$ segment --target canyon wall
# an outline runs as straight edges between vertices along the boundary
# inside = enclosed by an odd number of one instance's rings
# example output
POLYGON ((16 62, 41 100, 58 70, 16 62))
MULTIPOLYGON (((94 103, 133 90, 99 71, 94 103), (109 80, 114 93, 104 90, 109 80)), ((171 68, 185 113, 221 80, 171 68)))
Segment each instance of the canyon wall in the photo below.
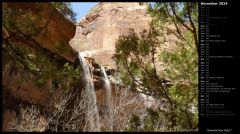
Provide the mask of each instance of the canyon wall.
MULTIPOLYGON (((73 64, 77 58, 69 44, 69 40, 74 36, 76 27, 73 23, 66 19, 62 13, 58 12, 56 8, 49 3, 15 2, 8 3, 3 1, 2 6, 3 18, 2 33, 2 38, 3 42, 2 46, 4 47, 8 47, 7 42, 10 42, 16 46, 36 47, 42 50, 49 55, 52 55, 52 58, 57 58, 57 60, 64 63, 68 62, 73 64), (32 46, 34 42, 35 46, 32 46)), ((16 117, 17 112, 18 113, 20 104, 29 105, 35 105, 46 106, 49 102, 51 98, 52 94, 50 90, 51 82, 48 80, 44 87, 40 87, 35 84, 36 77, 27 73, 21 73, 15 68, 16 64, 12 62, 7 58, 6 59, 5 53, 3 53, 2 66, 2 89, 3 87, 2 95, 3 101, 2 108, 3 108, 2 112, 3 122, 2 127, 3 131, 10 131, 9 126, 9 122, 16 117), (28 80, 24 80, 23 76, 28 77, 28 80)), ((3 48, 1 52, 4 52, 3 48)), ((37 49, 33 51, 37 51, 37 49)))
POLYGON ((145 28, 146 30, 149 28, 149 24, 151 20, 150 16, 147 12, 147 5, 145 4, 140 5, 138 2, 119 3, 117 2, 100 2, 83 18, 81 20, 78 24, 76 29, 76 33, 74 37, 70 42, 71 47, 76 51, 79 52, 85 51, 89 52, 89 56, 94 58, 96 62, 100 64, 109 68, 115 68, 115 64, 111 57, 113 55, 115 48, 115 42, 117 38, 121 35, 126 35, 129 31, 129 29, 134 29, 137 33, 142 32, 145 28))

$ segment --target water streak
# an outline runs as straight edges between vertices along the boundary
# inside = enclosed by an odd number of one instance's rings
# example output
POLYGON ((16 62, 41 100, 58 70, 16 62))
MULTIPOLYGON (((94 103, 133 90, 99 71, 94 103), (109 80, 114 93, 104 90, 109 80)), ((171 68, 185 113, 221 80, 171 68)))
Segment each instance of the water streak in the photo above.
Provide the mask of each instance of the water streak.
POLYGON ((105 68, 102 66, 101 68, 103 76, 104 83, 106 91, 106 103, 107 109, 105 115, 109 123, 110 131, 114 130, 113 129, 113 116, 112 101, 112 94, 111 89, 112 91, 111 86, 111 84, 108 78, 105 68))
POLYGON ((84 56, 87 54, 83 52, 80 52, 79 55, 80 62, 83 69, 83 73, 84 77, 86 94, 88 100, 87 101, 86 99, 88 108, 87 106, 86 120, 88 125, 87 130, 88 131, 101 131, 100 128, 99 115, 99 111, 98 111, 96 95, 94 86, 93 81, 91 70, 90 66, 89 65, 85 59, 84 56))

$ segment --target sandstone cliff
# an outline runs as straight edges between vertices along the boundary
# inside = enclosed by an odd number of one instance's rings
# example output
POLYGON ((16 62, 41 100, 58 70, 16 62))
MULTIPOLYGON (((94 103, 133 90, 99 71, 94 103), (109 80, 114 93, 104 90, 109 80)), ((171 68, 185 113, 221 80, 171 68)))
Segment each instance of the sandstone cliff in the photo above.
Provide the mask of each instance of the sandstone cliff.
MULTIPOLYGON (((76 28, 74 24, 67 19, 50 4, 48 3, 23 3, 14 2, 10 3, 3 3, 2 8, 3 13, 4 11, 3 18, 4 18, 2 28, 2 36, 4 47, 9 47, 6 45, 6 41, 10 41, 17 46, 33 47, 32 40, 36 41, 35 44, 39 45, 38 48, 39 48, 49 55, 53 55, 52 59, 57 57, 56 61, 63 62, 63 63, 67 62, 74 63, 76 59, 73 51, 68 42, 74 36, 76 28), (23 37, 20 35, 26 35, 23 37)), ((20 104, 29 105, 35 105, 46 106, 49 102, 51 98, 52 94, 50 90, 51 82, 48 80, 44 87, 40 87, 35 84, 36 77, 28 73, 21 74, 16 68, 12 68, 12 66, 15 66, 15 63, 8 60, 3 53, 2 76, 2 87, 4 88, 2 92, 3 104, 3 121, 2 123, 3 131, 9 131, 9 123, 11 119, 15 118, 20 104), (22 76, 28 77, 28 80, 24 80, 22 76)), ((51 58, 46 60, 52 60, 51 58)), ((28 54, 26 53, 24 56, 28 54)))
POLYGON ((109 68, 115 68, 114 62, 111 58, 114 52, 115 46, 115 40, 121 35, 129 33, 129 29, 134 29, 137 33, 141 32, 145 29, 149 29, 149 23, 151 19, 150 15, 146 12, 147 7, 145 4, 141 5, 137 2, 133 3, 100 2, 78 23, 75 36, 70 42, 70 44, 74 50, 79 52, 84 51, 88 51, 90 56, 91 56, 101 65, 106 66, 109 68))
MULTIPOLYGON (((114 52, 116 39, 121 35, 126 35, 129 31, 129 29, 134 29, 137 33, 141 32, 145 29, 148 29, 151 18, 146 10, 147 8, 145 4, 141 5, 138 3, 116 3, 100 2, 78 23, 77 28, 51 5, 48 3, 3 3, 3 9, 10 11, 28 12, 28 16, 14 14, 8 19, 13 21, 17 25, 12 25, 12 27, 17 28, 26 35, 30 36, 37 41, 41 48, 47 49, 49 53, 60 56, 60 61, 66 60, 70 62, 77 62, 78 60, 74 54, 73 49, 77 52, 87 51, 88 52, 86 56, 92 57, 95 61, 93 65, 95 69, 100 69, 99 65, 108 66, 106 67, 115 69, 115 64, 111 57, 112 57, 114 52)), ((3 112, 3 125, 4 131, 8 131, 7 125, 11 118, 16 117, 16 111, 13 111, 19 108, 19 102, 22 102, 37 105, 42 105, 44 106, 50 102, 52 95, 50 90, 51 82, 50 80, 45 83, 45 86, 40 88, 34 84, 35 79, 34 77, 27 81, 23 81, 20 73, 15 70, 13 72, 11 65, 3 66, 2 73, 3 80, 1 85, 5 87, 2 98, 4 98, 3 106, 5 109, 3 112)), ((94 85, 96 89, 97 99, 99 104, 104 105, 105 97, 105 92, 102 78, 98 76, 101 75, 99 71, 94 70, 94 85)), ((3 31, 2 38, 5 39, 14 34, 15 31, 2 26, 3 31)), ((177 38, 172 35, 168 35, 165 40, 168 40, 167 45, 175 42, 177 38)), ((28 39, 21 39, 27 44, 28 44, 28 39)), ((26 74, 27 77, 31 75, 26 74)))
POLYGON ((67 19, 50 4, 46 3, 18 2, 13 2, 11 3, 3 3, 2 7, 4 11, 10 14, 8 20, 12 25, 8 27, 4 27, 5 34, 3 34, 3 38, 7 38, 10 34, 9 28, 14 27, 14 29, 18 28, 17 29, 27 35, 31 35, 42 47, 47 49, 53 53, 61 56, 69 61, 74 62, 76 58, 68 42, 74 36, 76 28, 74 24, 67 19))

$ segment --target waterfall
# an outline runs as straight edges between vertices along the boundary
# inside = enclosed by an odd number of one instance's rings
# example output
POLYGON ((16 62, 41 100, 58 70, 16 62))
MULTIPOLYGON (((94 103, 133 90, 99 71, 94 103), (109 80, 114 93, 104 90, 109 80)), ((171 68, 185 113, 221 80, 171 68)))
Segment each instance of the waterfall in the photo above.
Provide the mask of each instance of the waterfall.
POLYGON ((83 72, 85 84, 85 88, 87 99, 87 105, 86 118, 87 124, 88 126, 87 131, 101 131, 100 128, 99 115, 99 111, 98 111, 96 95, 94 86, 93 81, 91 70, 89 65, 86 61, 84 57, 87 54, 84 52, 80 52, 79 55, 80 62, 83 69, 83 72))
POLYGON ((103 76, 104 83, 106 91, 106 103, 107 109, 105 114, 106 117, 109 122, 110 130, 111 132, 113 129, 113 116, 112 101, 112 97, 111 88, 111 84, 107 76, 105 68, 102 66, 101 68, 103 76))

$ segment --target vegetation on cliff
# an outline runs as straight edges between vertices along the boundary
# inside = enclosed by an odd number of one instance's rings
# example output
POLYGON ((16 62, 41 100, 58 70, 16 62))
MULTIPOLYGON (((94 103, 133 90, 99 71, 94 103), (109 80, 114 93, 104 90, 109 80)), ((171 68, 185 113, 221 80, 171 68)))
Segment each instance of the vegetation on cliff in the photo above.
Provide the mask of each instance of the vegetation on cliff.
MULTIPOLYGON (((72 34, 65 34, 66 27, 57 40, 49 34, 51 29, 53 34, 59 34, 54 29, 48 28, 55 13, 61 12, 60 16, 64 16, 70 20, 59 24, 69 23, 71 21, 75 23, 75 18, 76 14, 71 9, 70 3, 66 2, 53 2, 43 6, 53 10, 50 14, 46 13, 48 19, 43 19, 37 15, 42 9, 38 8, 43 3, 35 3, 34 7, 28 5, 29 3, 25 5, 27 10, 16 8, 17 4, 10 8, 6 8, 7 6, 2 9, 3 22, 2 27, 3 31, 2 58, 3 59, 2 68, 9 67, 8 75, 13 76, 20 75, 22 82, 27 81, 34 81, 41 91, 50 81, 49 91, 52 93, 48 97, 50 98, 46 105, 42 106, 27 104, 27 106, 19 105, 17 108, 16 118, 11 121, 10 126, 13 131, 88 131, 88 124, 91 124, 91 118, 94 114, 89 107, 97 106, 101 131, 196 131, 198 128, 198 22, 198 7, 197 3, 174 3, 170 2, 160 3, 156 3, 148 7, 148 13, 151 14, 152 20, 149 30, 145 30, 140 33, 136 33, 132 28, 128 34, 119 37, 116 42, 115 54, 113 56, 118 70, 113 71, 116 83, 109 86, 113 87, 111 105, 101 104, 97 102, 93 104, 88 102, 90 97, 85 94, 88 90, 90 81, 92 85, 96 79, 92 70, 85 66, 81 67, 72 59, 65 55, 71 55, 68 42, 72 34), (53 39, 47 44, 40 42, 45 39, 53 39), (169 43, 168 35, 172 37, 173 43, 169 43), (85 76, 84 73, 87 69, 90 74, 85 76), (82 91, 84 83, 87 85, 85 90, 82 91), (151 96, 153 101, 149 105, 151 96), (108 113, 111 113, 111 121, 108 113), (83 83, 83 79, 88 80, 83 83), (37 37, 41 34, 41 38, 37 37)), ((10 89, 7 83, 3 88, 4 95, 10 89)), ((23 102, 21 97, 15 96, 17 101, 23 102)), ((60 27, 55 22, 53 23, 54 28, 60 27)), ((8 109, 7 104, 4 104, 4 110, 8 109)), ((99 94, 102 92, 95 93, 95 88, 92 95, 99 94)), ((107 97, 99 95, 97 99, 107 97)), ((97 80, 103 82, 102 77, 97 80)), ((103 83, 99 88, 104 88, 103 83)), ((96 11, 92 9, 92 14, 96 11)), ((8 104, 8 100, 3 101, 8 104)), ((107 80, 109 76, 105 76, 107 80)))
MULTIPOLYGON (((2 49, 3 61, 3 67, 8 63, 11 67, 11 68, 19 72, 25 80, 32 78, 23 72, 28 72, 32 75, 34 75, 39 79, 35 82, 40 86, 42 86, 50 79, 60 84, 66 83, 62 81, 68 76, 69 80, 67 81, 72 81, 80 78, 80 68, 73 67, 73 64, 57 54, 50 51, 51 50, 41 47, 45 45, 40 44, 36 38, 37 35, 41 32, 48 33, 47 29, 48 25, 52 18, 50 17, 49 19, 43 27, 36 26, 39 22, 41 18, 38 16, 34 15, 34 12, 18 9, 14 10, 14 8, 3 8, 3 23, 2 25, 5 37, 3 39, 2 49)), ((59 48, 64 49, 63 47, 67 45, 62 42, 61 46, 58 46, 59 48)), ((34 5, 38 8, 38 3, 34 5)), ((63 88, 67 85, 62 85, 63 88)))
MULTIPOLYGON (((57 46, 56 51, 52 51, 51 46, 46 46, 43 42, 47 40, 51 43, 51 38, 56 39, 56 37, 49 37, 51 28, 49 26, 53 21, 54 15, 58 17, 58 12, 55 12, 56 9, 48 3, 19 3, 21 4, 13 3, 3 3, 2 16, 3 17, 2 24, 3 36, 2 41, 2 71, 9 69, 8 74, 11 77, 3 76, 4 80, 9 82, 5 85, 3 85, 3 94, 9 93, 14 97, 9 99, 17 99, 15 100, 6 100, 3 109, 8 111, 8 107, 17 112, 17 122, 18 126, 14 126, 13 131, 45 131, 45 127, 41 126, 47 124, 42 124, 38 127, 38 123, 43 123, 41 121, 46 119, 41 111, 41 117, 40 114, 40 106, 36 105, 31 107, 27 106, 33 102, 26 102, 26 99, 19 95, 19 93, 24 94, 24 91, 19 91, 18 89, 23 90, 25 89, 20 87, 31 80, 38 88, 28 90, 44 90, 46 86, 48 89, 47 93, 49 92, 53 94, 55 90, 59 89, 65 92, 73 88, 77 89, 81 74, 80 67, 60 54, 64 53, 72 55, 72 50, 69 50, 69 44, 65 40, 70 40, 70 37, 67 37, 57 46), (20 85, 17 90, 17 92, 9 86, 15 77, 20 79, 20 85), (45 11, 39 10, 41 7, 53 9, 50 11, 49 17, 44 15, 45 11), (22 103, 25 105, 15 107, 13 105, 18 105, 22 103), (12 102, 13 106, 8 106, 8 102, 12 102), (44 35, 44 41, 40 38, 44 35), (48 18, 46 21, 44 17, 48 18), (8 78, 11 80, 6 80, 8 78)), ((63 33, 58 33, 59 37, 70 34, 67 32, 63 33)), ((53 105, 45 104, 46 106, 50 105, 49 110, 53 110, 53 105)), ((39 91, 36 91, 36 99, 39 95, 39 91)), ((58 21, 66 22, 65 20, 61 20, 60 16, 58 21)), ((51 94, 47 94, 48 96, 44 98, 51 97, 51 94)), ((7 119, 12 117, 3 117, 7 119)), ((25 97, 31 96, 27 94, 25 97)), ((67 22, 66 25, 71 25, 67 22)), ((42 105, 41 110, 43 110, 42 105)), ((3 98, 8 99, 10 98, 3 98)))
POLYGON ((72 10, 71 5, 71 3, 69 2, 52 2, 52 3, 56 9, 60 12, 67 18, 74 23, 76 23, 76 13, 72 10))
POLYGON ((130 126, 125 130, 130 131, 183 131, 196 130, 198 127, 198 52, 198 42, 197 36, 198 32, 197 27, 197 3, 171 3, 155 3, 153 7, 149 6, 149 12, 153 18, 150 31, 144 31, 139 35, 132 30, 130 31, 129 35, 124 35, 119 38, 116 43, 116 48, 114 58, 120 72, 123 83, 127 85, 130 85, 132 90, 139 92, 139 91, 149 95, 153 95, 156 99, 163 100, 161 101, 169 106, 164 109, 161 105, 157 110, 149 109, 147 110, 147 114, 143 119, 143 125, 141 125, 139 115, 133 115, 130 121, 130 126), (170 45, 166 48, 162 48, 166 41, 164 34, 167 29, 169 33, 174 33, 176 37, 180 40, 172 50, 169 50, 170 45), (169 25, 173 24, 176 28, 170 31, 165 24, 169 25), (159 66, 156 62, 161 62, 163 66, 164 70, 159 70, 159 66), (170 80, 171 85, 167 85, 170 80))

